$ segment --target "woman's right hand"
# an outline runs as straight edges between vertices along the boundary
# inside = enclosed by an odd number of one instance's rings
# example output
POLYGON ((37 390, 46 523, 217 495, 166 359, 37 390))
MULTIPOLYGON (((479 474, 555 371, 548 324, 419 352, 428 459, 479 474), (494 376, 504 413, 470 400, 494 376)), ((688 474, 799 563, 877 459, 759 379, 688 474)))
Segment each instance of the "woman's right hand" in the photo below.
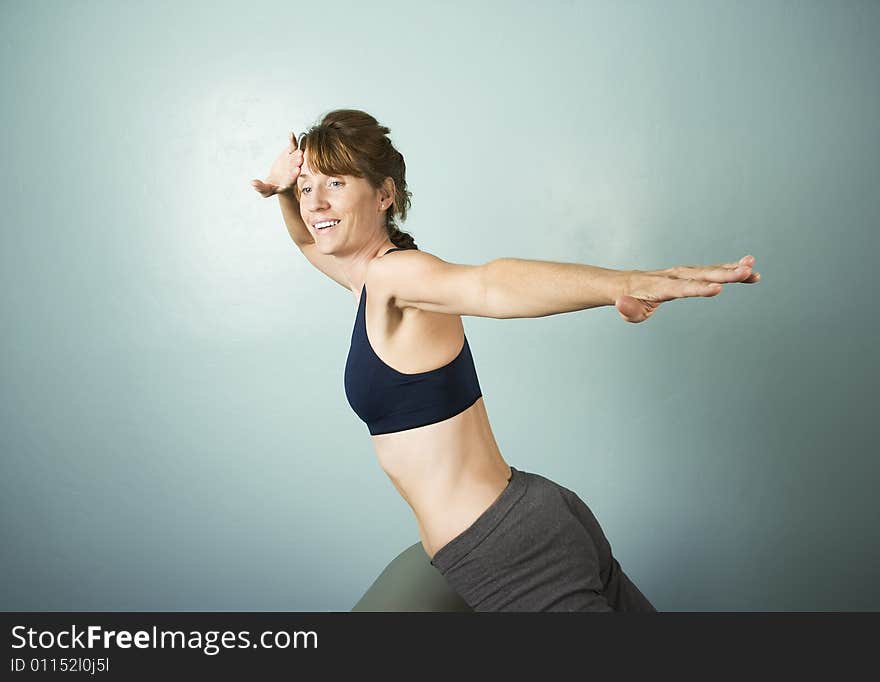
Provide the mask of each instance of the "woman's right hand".
POLYGON ((250 184, 265 198, 281 193, 289 193, 293 195, 293 190, 303 162, 303 152, 297 148, 297 142, 295 134, 291 132, 289 136, 289 143, 273 163, 265 180, 254 179, 250 184))

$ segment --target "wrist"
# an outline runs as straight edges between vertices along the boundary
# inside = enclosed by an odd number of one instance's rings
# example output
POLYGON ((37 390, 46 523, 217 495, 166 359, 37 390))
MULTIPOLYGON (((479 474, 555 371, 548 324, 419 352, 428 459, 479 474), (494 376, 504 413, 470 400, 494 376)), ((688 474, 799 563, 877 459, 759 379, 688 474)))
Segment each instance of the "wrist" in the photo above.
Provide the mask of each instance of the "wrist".
POLYGON ((636 270, 624 270, 619 272, 617 279, 615 293, 616 291, 616 296, 612 305, 616 305, 616 302, 623 296, 631 295, 633 290, 634 282, 640 271, 636 270))

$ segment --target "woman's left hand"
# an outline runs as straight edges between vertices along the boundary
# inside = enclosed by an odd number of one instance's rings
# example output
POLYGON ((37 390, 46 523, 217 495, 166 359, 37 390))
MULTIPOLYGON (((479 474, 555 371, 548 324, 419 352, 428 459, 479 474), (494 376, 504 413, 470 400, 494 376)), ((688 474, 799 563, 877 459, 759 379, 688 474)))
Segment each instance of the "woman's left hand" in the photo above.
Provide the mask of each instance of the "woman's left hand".
POLYGON ((680 298, 695 297, 713 297, 722 291, 722 284, 731 282, 748 283, 757 283, 760 279, 760 274, 752 270, 755 259, 751 255, 743 257, 738 263, 725 263, 707 266, 675 266, 667 269, 654 271, 629 271, 624 291, 616 301, 615 307, 626 322, 639 323, 649 318, 663 302, 680 298))

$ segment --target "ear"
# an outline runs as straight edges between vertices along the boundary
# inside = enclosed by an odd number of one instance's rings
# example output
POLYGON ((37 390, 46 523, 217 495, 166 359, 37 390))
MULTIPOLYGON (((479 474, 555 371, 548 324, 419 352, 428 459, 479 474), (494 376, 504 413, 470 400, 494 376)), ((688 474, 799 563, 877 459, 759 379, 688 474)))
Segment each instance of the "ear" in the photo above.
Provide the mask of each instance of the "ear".
POLYGON ((394 180, 390 176, 385 178, 379 192, 379 198, 380 202, 384 202, 386 204, 386 208, 391 208, 395 195, 396 186, 394 180))

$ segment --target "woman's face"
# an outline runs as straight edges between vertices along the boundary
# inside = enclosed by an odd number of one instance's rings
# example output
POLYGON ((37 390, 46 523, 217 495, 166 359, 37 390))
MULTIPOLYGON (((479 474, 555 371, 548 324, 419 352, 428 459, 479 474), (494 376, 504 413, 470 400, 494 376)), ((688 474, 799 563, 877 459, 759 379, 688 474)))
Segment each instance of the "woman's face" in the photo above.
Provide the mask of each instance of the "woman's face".
POLYGON ((347 175, 337 176, 325 176, 312 169, 309 164, 309 155, 305 152, 300 174, 297 180, 301 217, 314 236, 317 245, 322 252, 340 254, 357 249, 369 240, 374 233, 379 234, 383 228, 384 216, 380 208, 379 194, 366 179, 347 175), (332 219, 339 221, 336 225, 326 229, 317 229, 314 224, 332 219))

